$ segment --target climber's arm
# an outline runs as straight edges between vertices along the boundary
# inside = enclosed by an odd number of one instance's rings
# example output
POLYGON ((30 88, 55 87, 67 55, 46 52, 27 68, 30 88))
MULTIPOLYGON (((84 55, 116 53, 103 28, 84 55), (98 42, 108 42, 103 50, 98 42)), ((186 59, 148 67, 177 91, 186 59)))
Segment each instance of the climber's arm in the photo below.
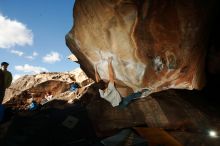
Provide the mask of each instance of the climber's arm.
POLYGON ((97 71, 97 64, 95 67, 95 76, 96 82, 99 82, 101 79, 97 71))
POLYGON ((113 83, 114 83, 114 73, 112 63, 112 57, 109 57, 108 59, 108 63, 109 77, 109 81, 113 83))

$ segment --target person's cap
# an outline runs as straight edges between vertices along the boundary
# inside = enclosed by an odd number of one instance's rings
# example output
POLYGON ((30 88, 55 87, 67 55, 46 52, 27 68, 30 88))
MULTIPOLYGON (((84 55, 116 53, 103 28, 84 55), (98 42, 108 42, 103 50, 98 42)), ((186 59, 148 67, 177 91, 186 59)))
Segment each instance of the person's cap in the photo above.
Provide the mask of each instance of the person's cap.
POLYGON ((6 62, 2 62, 1 65, 1 66, 6 65, 8 66, 10 64, 6 62))

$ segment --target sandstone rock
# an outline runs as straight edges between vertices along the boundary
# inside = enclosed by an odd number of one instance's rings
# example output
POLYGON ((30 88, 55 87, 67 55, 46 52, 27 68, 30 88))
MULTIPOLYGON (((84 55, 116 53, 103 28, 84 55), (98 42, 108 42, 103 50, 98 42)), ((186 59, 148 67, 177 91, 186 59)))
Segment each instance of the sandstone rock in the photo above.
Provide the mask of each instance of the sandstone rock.
POLYGON ((89 77, 94 78, 94 66, 98 63, 98 71, 102 79, 108 79, 107 57, 113 57, 113 66, 116 78, 116 84, 122 95, 126 95, 128 90, 121 91, 124 88, 136 91, 147 87, 151 92, 150 93, 172 88, 191 89, 200 89, 205 85, 204 68, 205 48, 209 32, 209 17, 211 17, 211 11, 214 1, 205 1, 199 2, 196 0, 179 1, 175 0, 162 1, 158 0, 151 1, 145 0, 140 1, 128 0, 105 0, 76 0, 74 11, 74 25, 70 32, 66 35, 66 42, 71 51, 77 58, 81 67, 89 77))
POLYGON ((54 96, 58 96, 62 93, 68 90, 70 86, 70 83, 74 82, 78 82, 80 85, 83 81, 85 87, 85 83, 87 83, 87 85, 92 82, 85 74, 80 68, 78 68, 74 70, 69 72, 64 73, 58 72, 50 72, 46 73, 46 72, 34 75, 26 75, 20 78, 13 82, 11 86, 6 90, 6 94, 3 103, 7 102, 8 101, 12 98, 19 98, 20 95, 27 91, 30 94, 34 93, 33 94, 38 97, 43 98, 45 94, 47 91, 51 91, 53 95, 54 96))
POLYGON ((78 60, 74 54, 70 54, 72 55, 68 56, 68 59, 75 62, 78 62, 78 60))
POLYGON ((113 107, 106 101, 98 96, 98 92, 95 92, 94 87, 90 85, 90 88, 86 94, 81 98, 82 102, 86 103, 89 116, 92 121, 98 135, 105 136, 114 131, 125 128, 139 126, 145 126, 153 128, 160 128, 165 129, 171 131, 186 131, 194 133, 201 134, 205 135, 208 129, 214 129, 219 131, 219 120, 220 118, 217 112, 219 109, 214 106, 209 107, 210 103, 207 102, 198 92, 192 91, 189 92, 177 90, 168 90, 152 94, 146 98, 135 100, 131 103, 125 108, 113 107))
POLYGON ((70 75, 74 76, 74 77, 73 81, 75 78, 75 81, 80 83, 88 79, 89 79, 85 73, 83 72, 81 68, 76 68, 75 70, 68 72, 70 75))

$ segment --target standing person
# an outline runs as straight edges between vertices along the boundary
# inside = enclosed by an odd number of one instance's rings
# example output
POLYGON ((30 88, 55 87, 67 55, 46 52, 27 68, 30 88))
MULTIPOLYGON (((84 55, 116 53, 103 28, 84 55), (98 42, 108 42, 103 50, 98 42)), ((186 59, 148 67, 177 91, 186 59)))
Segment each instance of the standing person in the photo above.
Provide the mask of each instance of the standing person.
POLYGON ((9 64, 6 62, 2 62, 1 65, 1 69, 0 69, 3 74, 4 77, 3 77, 2 76, 1 74, 0 82, 1 82, 5 81, 4 82, 4 84, 2 87, 2 83, 1 83, 0 87, 1 85, 0 92, 0 103, 2 103, 5 93, 5 89, 9 87, 11 85, 12 81, 12 76, 11 72, 8 71, 7 68, 9 64), (2 77, 3 79, 3 81, 2 81, 2 77))
POLYGON ((4 85, 4 74, 2 70, 0 68, 0 105, 2 103, 4 96, 4 88, 5 90, 4 85))
POLYGON ((4 119, 5 110, 3 104, 2 106, 2 102, 4 98, 5 93, 5 89, 9 87, 12 81, 12 76, 10 72, 6 70, 8 69, 7 68, 9 64, 7 62, 3 62, 1 63, 0 76, 0 121, 1 123, 4 119))

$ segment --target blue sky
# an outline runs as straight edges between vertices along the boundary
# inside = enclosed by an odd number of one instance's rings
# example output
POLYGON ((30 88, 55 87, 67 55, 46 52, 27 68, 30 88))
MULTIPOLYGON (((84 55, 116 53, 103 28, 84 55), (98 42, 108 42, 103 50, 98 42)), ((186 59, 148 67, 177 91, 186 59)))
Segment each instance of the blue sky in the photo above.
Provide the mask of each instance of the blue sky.
POLYGON ((15 78, 27 74, 36 74, 40 72, 46 71, 53 72, 59 72, 70 71, 79 66, 79 65, 67 59, 67 58, 71 53, 69 49, 65 43, 65 35, 69 32, 73 25, 73 19, 72 12, 75 0, 0 0, 0 62, 5 61, 10 63, 8 70, 10 70, 15 78))

